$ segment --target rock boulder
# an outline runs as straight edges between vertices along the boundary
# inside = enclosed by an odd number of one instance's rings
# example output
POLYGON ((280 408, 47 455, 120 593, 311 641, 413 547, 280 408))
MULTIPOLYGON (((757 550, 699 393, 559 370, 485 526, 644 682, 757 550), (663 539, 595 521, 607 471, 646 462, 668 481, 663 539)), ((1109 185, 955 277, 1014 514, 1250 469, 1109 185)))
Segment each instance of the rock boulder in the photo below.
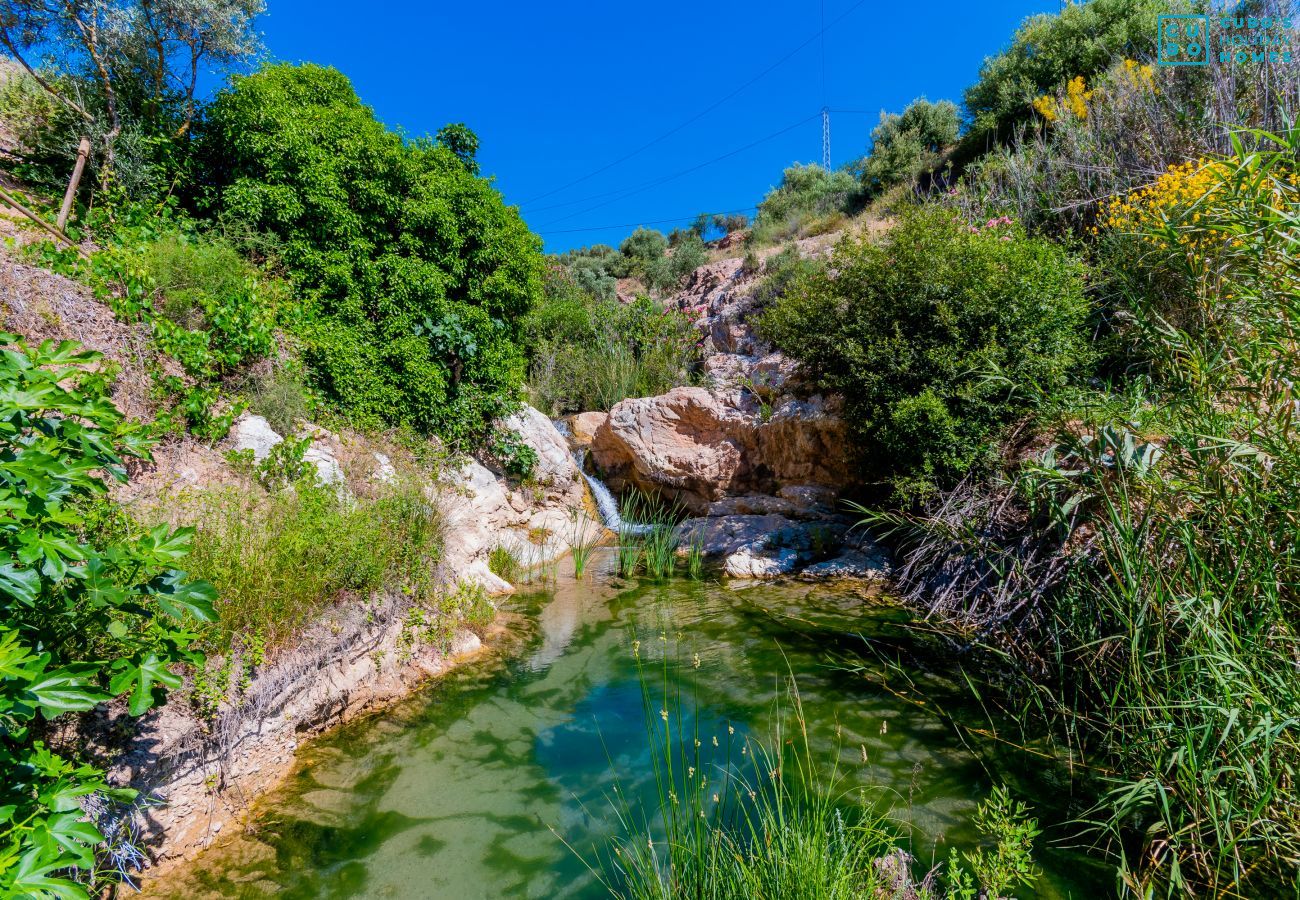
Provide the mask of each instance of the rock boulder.
MULTIPOLYGON (((704 514, 715 501, 749 495, 774 495, 789 487, 808 486, 833 496, 852 479, 844 425, 834 404, 818 396, 805 400, 790 399, 769 413, 753 397, 739 391, 721 391, 682 386, 658 397, 630 399, 617 404, 596 432, 591 447, 592 459, 615 491, 633 487, 675 499, 693 513, 704 514)), ((786 511, 784 504, 773 504, 768 509, 786 511)))

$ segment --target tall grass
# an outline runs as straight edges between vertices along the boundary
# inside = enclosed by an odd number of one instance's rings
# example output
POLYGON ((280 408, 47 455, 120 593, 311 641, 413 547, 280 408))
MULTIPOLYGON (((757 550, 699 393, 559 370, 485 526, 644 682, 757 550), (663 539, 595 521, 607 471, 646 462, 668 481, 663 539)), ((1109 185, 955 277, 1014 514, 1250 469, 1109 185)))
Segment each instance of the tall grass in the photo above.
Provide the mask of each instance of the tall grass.
POLYGON ((218 619, 208 637, 215 649, 225 651, 241 636, 261 635, 268 652, 288 642, 343 594, 367 595, 383 589, 406 589, 418 594, 427 588, 442 545, 442 524, 438 513, 415 488, 395 487, 377 498, 345 503, 330 489, 304 480, 293 489, 268 496, 252 495, 235 489, 191 495, 183 499, 185 510, 198 526, 188 564, 192 574, 210 581, 218 590, 218 619))
POLYGON ((624 523, 619 539, 618 555, 620 574, 624 577, 632 577, 641 572, 652 578, 661 579, 672 577, 676 570, 679 541, 675 525, 681 514, 676 507, 665 504, 661 499, 633 491, 620 498, 620 517, 624 523))
POLYGON ((571 514, 571 526, 569 542, 575 577, 582 578, 588 562, 599 540, 599 531, 585 510, 574 510, 571 514))
POLYGON ((1294 379, 1300 368, 1300 177, 1300 130, 1236 139, 1233 154, 1171 172, 1144 192, 1119 199, 1104 218, 1100 252, 1129 364, 1119 390, 1069 402, 1061 411, 1058 445, 1014 475, 1013 491, 1028 501, 1017 524, 991 518, 962 524, 942 515, 924 524, 936 535, 972 534, 963 551, 983 561, 966 565, 945 553, 922 580, 960 599, 959 616, 1021 661, 1032 677, 1017 681, 1010 696, 1036 725, 1046 725, 1099 782, 1100 799, 1082 818, 1119 861, 1125 890, 1132 895, 1282 896, 1300 883, 1300 656, 1300 559, 1297 499, 1300 495, 1300 391, 1294 379))
POLYGON ((861 790, 851 790, 836 747, 822 760, 812 746, 798 689, 791 678, 765 741, 728 726, 711 735, 699 732, 698 696, 687 698, 671 674, 670 654, 665 654, 657 677, 648 671, 637 654, 655 792, 652 810, 633 805, 620 787, 611 798, 621 833, 603 864, 591 867, 613 896, 637 900, 805 900, 853 900, 894 897, 963 900, 996 896, 1037 879, 1030 852, 1038 832, 1036 822, 1000 788, 977 810, 976 825, 994 846, 952 856, 942 878, 935 872, 918 880, 911 870, 911 857, 900 849, 903 830, 868 804, 861 790))

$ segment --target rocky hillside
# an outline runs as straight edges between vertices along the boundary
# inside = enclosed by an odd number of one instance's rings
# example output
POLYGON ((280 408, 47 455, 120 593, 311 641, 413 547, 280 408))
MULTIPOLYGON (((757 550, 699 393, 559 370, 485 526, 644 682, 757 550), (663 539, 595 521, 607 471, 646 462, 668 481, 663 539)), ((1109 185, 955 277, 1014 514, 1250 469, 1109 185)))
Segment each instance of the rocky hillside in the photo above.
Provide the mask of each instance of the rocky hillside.
MULTIPOLYGON (((658 396, 623 400, 605 414, 585 413, 574 433, 590 435, 590 459, 615 491, 632 488, 669 498, 694 516, 681 525, 682 545, 699 543, 728 576, 768 578, 782 575, 884 577, 888 571, 887 555, 842 514, 841 495, 854 483, 854 470, 839 398, 819 394, 800 374, 798 366, 763 340, 754 330, 762 278, 739 257, 712 262, 694 271, 666 306, 689 313, 700 332, 705 380, 701 386, 680 387, 658 396)), ((803 256, 826 255, 837 234, 795 244, 803 256)))

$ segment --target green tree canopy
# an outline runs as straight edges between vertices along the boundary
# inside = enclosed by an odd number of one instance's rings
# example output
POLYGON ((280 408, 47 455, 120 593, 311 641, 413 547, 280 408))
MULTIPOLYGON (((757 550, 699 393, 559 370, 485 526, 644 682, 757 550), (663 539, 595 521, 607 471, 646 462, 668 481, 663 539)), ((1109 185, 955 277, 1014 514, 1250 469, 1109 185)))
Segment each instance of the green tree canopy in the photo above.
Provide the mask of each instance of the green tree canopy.
POLYGON ((1065 6, 1059 14, 1039 14, 1026 19, 1016 32, 1009 48, 984 60, 978 81, 965 91, 965 104, 976 132, 983 132, 1028 117, 1034 97, 1052 92, 1078 74, 1086 78, 1107 68, 1119 54, 1134 59, 1153 55, 1157 38, 1156 15, 1169 7, 1167 0, 1091 0, 1065 6))
POLYGON ((237 79, 214 99, 202 132, 203 202, 212 213, 278 238, 278 250, 304 302, 296 328, 312 375, 324 393, 363 423, 404 424, 460 442, 473 437, 514 401, 525 374, 519 323, 541 293, 543 266, 539 240, 487 180, 475 176, 455 150, 466 153, 468 129, 442 132, 455 148, 428 139, 407 143, 380 123, 339 71, 318 66, 279 64, 237 79))

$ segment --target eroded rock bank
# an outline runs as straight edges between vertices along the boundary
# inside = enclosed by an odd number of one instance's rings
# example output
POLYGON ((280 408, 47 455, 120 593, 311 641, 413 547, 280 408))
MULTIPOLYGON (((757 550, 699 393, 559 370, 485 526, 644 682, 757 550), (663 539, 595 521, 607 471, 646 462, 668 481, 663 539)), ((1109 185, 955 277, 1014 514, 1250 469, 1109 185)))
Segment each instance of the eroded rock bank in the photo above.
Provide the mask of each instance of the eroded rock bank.
MULTIPOLYGON (((478 654, 495 631, 479 634, 460 626, 439 640, 422 640, 409 626, 410 599, 394 595, 336 603, 289 648, 255 673, 236 699, 223 705, 210 721, 202 720, 179 692, 168 704, 132 724, 131 733, 110 772, 114 782, 134 787, 153 800, 141 812, 155 877, 181 860, 192 859, 229 828, 238 826, 251 801, 274 786, 293 768, 295 751, 309 738, 363 713, 405 697, 421 683, 478 654)), ((414 473, 367 439, 306 425, 295 436, 308 441, 301 457, 320 483, 332 487, 345 500, 400 478, 419 478, 424 498, 441 513, 445 541, 437 577, 447 591, 477 585, 493 596, 513 591, 513 587, 489 570, 486 558, 501 545, 532 565, 564 555, 573 526, 601 530, 584 512, 585 483, 564 440, 551 422, 535 410, 526 407, 505 424, 539 455, 536 476, 524 486, 472 459, 448 466, 438 479, 414 473)), ((221 449, 191 443, 170 447, 123 492, 122 501, 149 508, 166 509, 180 491, 240 483, 222 451, 243 452, 255 463, 265 461, 283 440, 262 417, 245 415, 238 419, 221 449)), ((100 731, 113 732, 116 716, 108 713, 100 731)))

